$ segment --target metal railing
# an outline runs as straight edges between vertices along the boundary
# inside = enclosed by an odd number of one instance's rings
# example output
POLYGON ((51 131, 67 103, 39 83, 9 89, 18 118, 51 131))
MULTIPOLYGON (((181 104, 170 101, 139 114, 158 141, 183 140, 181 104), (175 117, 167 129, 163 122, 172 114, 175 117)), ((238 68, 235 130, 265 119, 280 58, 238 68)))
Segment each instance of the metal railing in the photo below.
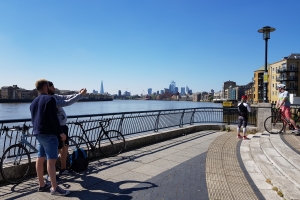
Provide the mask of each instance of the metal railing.
MULTIPOLYGON (((85 129, 93 129, 88 133, 89 141, 95 141, 98 137, 100 131, 99 128, 91 128, 99 126, 98 121, 109 118, 112 120, 106 130, 119 130, 125 137, 130 135, 151 132, 156 132, 159 130, 170 128, 187 126, 199 123, 207 123, 214 124, 218 123, 223 124, 238 124, 238 115, 237 108, 226 108, 204 107, 202 108, 176 109, 168 110, 159 110, 135 112, 108 113, 104 114, 81 115, 69 116, 68 117, 69 136, 82 135, 80 128, 73 123, 76 122, 82 122, 85 129)), ((15 131, 8 134, 14 137, 6 137, 6 134, 2 130, 0 138, 0 156, 6 148, 13 144, 17 143, 22 133, 19 131, 15 131)), ((31 119, 14 119, 10 120, 0 120, 0 130, 5 126, 9 127, 26 125, 32 126, 31 119)), ((256 116, 257 108, 252 106, 252 112, 249 113, 248 124, 256 126, 256 116)), ((27 139, 34 146, 36 146, 36 140, 34 136, 27 139)), ((33 132, 32 128, 30 128, 29 133, 33 132)))
POLYGON ((298 70, 298 68, 296 67, 284 67, 286 68, 281 68, 277 69, 277 73, 290 72, 297 72, 298 70))
POLYGON ((283 81, 297 81, 298 79, 298 77, 296 76, 279 76, 277 77, 276 78, 277 83, 278 82, 283 81))

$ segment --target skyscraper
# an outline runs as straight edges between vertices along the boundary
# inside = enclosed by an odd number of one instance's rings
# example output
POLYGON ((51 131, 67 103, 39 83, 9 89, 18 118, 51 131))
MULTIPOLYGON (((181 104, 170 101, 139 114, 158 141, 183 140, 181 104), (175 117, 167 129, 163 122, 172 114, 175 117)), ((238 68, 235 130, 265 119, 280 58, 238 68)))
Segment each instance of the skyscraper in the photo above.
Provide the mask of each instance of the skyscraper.
POLYGON ((101 81, 101 83, 100 94, 104 94, 104 92, 103 81, 101 81))
POLYGON ((185 87, 181 87, 181 95, 185 95, 185 87))
POLYGON ((175 91, 176 83, 173 81, 172 80, 169 88, 171 93, 177 93, 175 91))
POLYGON ((178 91, 178 87, 175 87, 174 89, 174 93, 177 93, 178 91))

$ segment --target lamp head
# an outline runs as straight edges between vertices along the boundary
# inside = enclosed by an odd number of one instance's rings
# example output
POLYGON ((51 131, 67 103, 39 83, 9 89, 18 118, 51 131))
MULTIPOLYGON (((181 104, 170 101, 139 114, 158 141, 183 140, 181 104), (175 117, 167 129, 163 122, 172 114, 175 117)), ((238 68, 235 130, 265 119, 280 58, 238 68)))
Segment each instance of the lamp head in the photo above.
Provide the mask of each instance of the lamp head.
POLYGON ((258 30, 259 33, 263 33, 263 39, 266 40, 270 39, 270 32, 272 32, 276 30, 276 29, 269 26, 266 26, 258 30))

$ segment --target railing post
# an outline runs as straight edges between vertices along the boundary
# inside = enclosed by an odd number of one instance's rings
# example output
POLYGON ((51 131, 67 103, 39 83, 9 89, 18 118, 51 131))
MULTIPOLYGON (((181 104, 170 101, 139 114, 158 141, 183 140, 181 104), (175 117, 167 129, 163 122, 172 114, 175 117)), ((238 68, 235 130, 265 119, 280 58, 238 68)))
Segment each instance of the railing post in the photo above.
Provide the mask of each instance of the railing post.
POLYGON ((122 133, 123 133, 122 130, 122 125, 125 117, 125 113, 124 115, 123 113, 119 124, 118 131, 122 133))
POLYGON ((183 111, 180 119, 179 126, 180 128, 183 127, 183 119, 185 111, 184 109, 183 111))
POLYGON ((226 124, 230 125, 231 115, 231 109, 228 109, 228 116, 227 120, 228 118, 228 123, 226 124))
POLYGON ((224 108, 223 106, 223 123, 228 123, 226 124, 230 125, 230 121, 232 117, 231 116, 231 109, 229 108, 224 108))
POLYGON ((194 123, 194 115, 196 111, 196 110, 195 108, 191 116, 190 121, 190 125, 193 125, 194 123))
POLYGON ((159 119, 161 111, 158 112, 158 113, 154 127, 154 132, 158 132, 159 119))

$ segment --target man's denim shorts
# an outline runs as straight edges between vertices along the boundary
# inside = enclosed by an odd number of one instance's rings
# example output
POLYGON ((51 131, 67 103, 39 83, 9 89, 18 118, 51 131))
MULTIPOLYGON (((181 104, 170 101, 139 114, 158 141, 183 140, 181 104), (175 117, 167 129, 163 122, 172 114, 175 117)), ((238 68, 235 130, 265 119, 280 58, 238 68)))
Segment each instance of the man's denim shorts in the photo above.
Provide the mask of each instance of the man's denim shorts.
POLYGON ((58 140, 56 135, 48 134, 39 134, 35 136, 38 142, 37 151, 38 149, 38 157, 47 157, 47 161, 49 159, 57 159, 58 157, 58 140))

